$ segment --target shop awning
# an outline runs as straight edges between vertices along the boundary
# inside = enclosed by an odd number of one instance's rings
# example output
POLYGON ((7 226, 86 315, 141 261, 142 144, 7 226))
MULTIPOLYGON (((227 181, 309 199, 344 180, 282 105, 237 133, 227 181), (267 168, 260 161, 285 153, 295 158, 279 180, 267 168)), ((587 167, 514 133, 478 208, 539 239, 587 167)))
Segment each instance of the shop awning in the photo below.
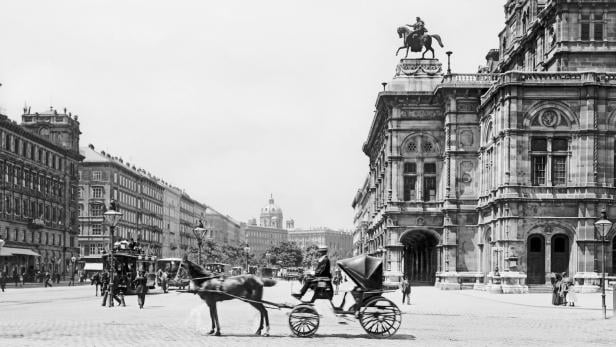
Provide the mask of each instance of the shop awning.
POLYGON ((97 271, 102 271, 103 269, 103 264, 101 263, 85 263, 84 268, 84 270, 97 271))
POLYGON ((0 255, 4 256, 25 255, 39 257, 41 256, 37 253, 29 249, 20 248, 6 247, 2 247, 2 249, 0 249, 0 255))

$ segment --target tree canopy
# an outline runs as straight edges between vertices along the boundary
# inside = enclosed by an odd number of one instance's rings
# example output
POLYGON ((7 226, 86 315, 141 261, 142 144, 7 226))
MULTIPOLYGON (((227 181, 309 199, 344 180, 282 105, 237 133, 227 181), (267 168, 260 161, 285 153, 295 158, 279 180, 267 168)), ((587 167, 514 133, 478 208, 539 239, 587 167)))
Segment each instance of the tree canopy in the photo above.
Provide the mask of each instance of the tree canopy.
POLYGON ((303 257, 302 251, 296 243, 292 242, 285 241, 278 243, 280 244, 271 247, 263 254, 262 259, 266 265, 280 264, 283 267, 288 267, 301 266, 303 257), (270 255, 269 259, 266 259, 266 252, 270 255))

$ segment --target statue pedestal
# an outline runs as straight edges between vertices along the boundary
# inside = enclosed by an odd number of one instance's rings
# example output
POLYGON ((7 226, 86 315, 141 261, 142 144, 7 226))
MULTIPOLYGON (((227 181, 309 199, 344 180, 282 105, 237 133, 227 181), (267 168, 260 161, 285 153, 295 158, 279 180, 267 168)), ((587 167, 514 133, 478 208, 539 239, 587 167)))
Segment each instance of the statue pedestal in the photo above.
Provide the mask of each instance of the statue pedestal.
POLYGON ((387 91, 394 92, 407 92, 411 91, 420 92, 433 92, 436 86, 441 83, 443 76, 442 65, 438 59, 402 59, 396 68, 396 72, 393 79, 387 86, 387 91))

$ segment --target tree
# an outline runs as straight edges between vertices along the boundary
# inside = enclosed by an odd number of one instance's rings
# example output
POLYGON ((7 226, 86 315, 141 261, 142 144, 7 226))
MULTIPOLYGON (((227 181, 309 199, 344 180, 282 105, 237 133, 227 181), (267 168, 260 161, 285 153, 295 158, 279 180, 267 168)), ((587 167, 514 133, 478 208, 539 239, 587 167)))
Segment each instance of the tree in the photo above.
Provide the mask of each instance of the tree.
POLYGON ((311 268, 313 266, 312 263, 316 261, 318 258, 317 251, 318 253, 318 246, 314 244, 306 248, 304 251, 303 264, 302 262, 303 267, 307 268, 311 268))
MULTIPOLYGON (((295 242, 284 241, 275 246, 270 247, 265 253, 270 253, 270 258, 269 260, 270 264, 280 263, 281 267, 285 267, 300 266, 303 258, 302 251, 295 242)), ((262 256, 262 260, 265 260, 265 254, 262 256)))

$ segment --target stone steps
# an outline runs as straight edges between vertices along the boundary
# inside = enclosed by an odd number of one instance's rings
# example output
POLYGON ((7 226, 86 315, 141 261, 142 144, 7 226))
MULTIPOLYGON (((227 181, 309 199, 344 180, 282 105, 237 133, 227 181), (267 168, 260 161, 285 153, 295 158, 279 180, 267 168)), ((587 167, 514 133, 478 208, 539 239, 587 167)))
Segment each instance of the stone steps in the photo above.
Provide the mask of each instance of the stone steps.
POLYGON ((551 285, 528 285, 529 293, 552 293, 553 288, 552 287, 551 285))

